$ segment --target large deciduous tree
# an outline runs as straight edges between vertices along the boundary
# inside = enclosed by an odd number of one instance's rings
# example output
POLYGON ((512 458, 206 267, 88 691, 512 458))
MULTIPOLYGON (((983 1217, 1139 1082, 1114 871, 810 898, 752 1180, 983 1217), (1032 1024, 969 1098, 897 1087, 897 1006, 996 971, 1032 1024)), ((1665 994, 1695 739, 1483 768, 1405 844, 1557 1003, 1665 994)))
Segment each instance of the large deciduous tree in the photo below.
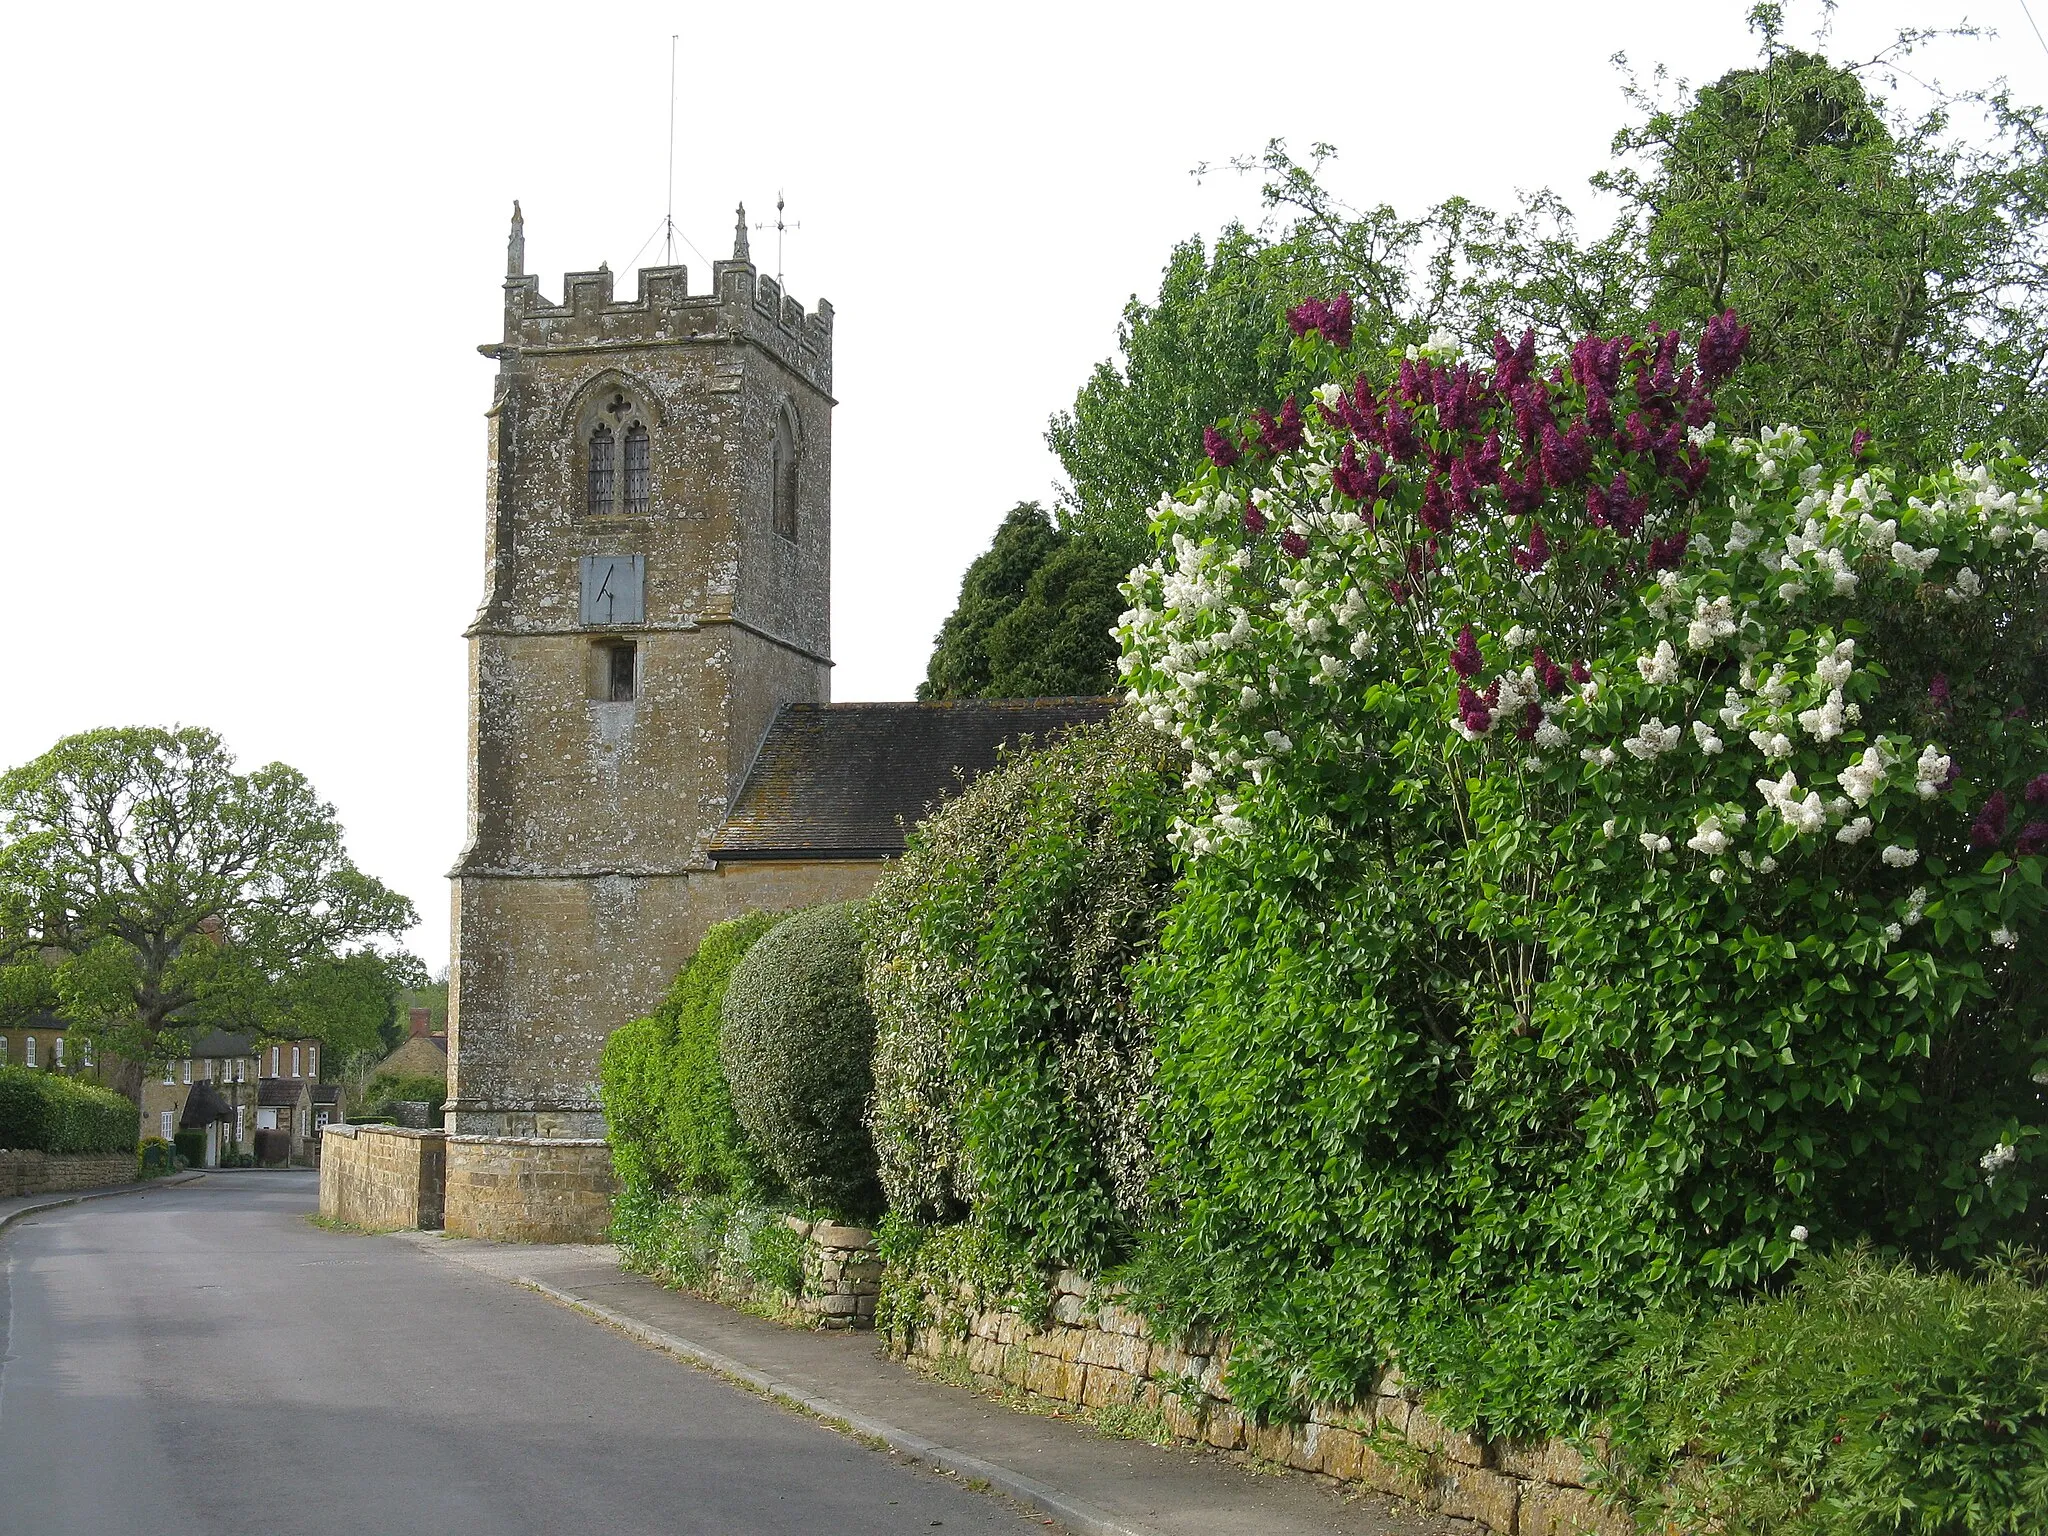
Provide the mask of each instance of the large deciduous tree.
POLYGON ((345 1047, 372 1039, 394 987, 410 977, 412 966, 363 946, 370 937, 398 935, 418 921, 410 901, 356 868, 344 850, 341 827, 301 773, 280 763, 241 773, 217 735, 204 729, 103 729, 65 738, 36 760, 0 775, 0 1005, 56 1007, 76 1027, 124 1060, 124 1090, 136 1093, 144 1069, 177 1054, 187 1027, 213 1025, 269 1035, 306 1033, 345 1047))

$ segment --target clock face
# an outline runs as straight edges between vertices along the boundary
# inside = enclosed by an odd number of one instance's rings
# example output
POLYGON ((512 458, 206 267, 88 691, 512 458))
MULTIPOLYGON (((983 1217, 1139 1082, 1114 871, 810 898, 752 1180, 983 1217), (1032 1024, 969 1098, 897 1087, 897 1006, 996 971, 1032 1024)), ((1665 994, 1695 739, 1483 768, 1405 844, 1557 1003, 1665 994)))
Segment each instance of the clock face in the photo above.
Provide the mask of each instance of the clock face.
POLYGON ((582 557, 581 565, 580 623, 587 627, 610 627, 641 624, 644 620, 644 555, 596 555, 582 557))

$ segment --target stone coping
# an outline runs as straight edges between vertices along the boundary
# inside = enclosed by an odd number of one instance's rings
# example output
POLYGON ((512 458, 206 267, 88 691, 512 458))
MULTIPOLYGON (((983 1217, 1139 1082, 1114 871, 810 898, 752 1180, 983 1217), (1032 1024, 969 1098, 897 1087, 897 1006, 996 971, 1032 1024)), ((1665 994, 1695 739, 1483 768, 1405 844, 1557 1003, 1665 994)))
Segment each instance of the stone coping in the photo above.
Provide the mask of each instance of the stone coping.
POLYGON ((872 1230, 839 1224, 828 1220, 811 1221, 794 1215, 784 1215, 783 1223, 800 1236, 807 1238, 820 1246, 847 1249, 863 1249, 873 1246, 875 1238, 872 1230))
POLYGON ((411 1138, 438 1138, 447 1135, 444 1131, 433 1129, 423 1129, 389 1125, 379 1123, 359 1124, 350 1123, 340 1124, 331 1123, 324 1128, 324 1133, 353 1138, 359 1133, 373 1132, 411 1138))
POLYGON ((450 1134, 440 1130, 414 1134, 447 1135, 451 1143, 469 1145, 497 1145, 555 1147, 609 1147, 607 1138, 577 1138, 530 1136, 494 1136, 475 1134, 450 1134))

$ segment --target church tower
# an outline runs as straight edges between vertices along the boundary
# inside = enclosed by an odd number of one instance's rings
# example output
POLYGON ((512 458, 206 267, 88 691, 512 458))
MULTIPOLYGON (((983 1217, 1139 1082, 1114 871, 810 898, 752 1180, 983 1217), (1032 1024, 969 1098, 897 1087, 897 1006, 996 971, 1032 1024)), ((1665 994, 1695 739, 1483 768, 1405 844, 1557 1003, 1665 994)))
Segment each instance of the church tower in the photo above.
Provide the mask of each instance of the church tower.
POLYGON ((713 263, 709 292, 692 295, 683 266, 641 269, 634 299, 615 300, 610 270, 569 274, 557 306, 524 271, 523 219, 514 205, 501 341, 479 349, 499 364, 490 419, 483 596, 469 638, 469 811, 467 844, 455 868, 448 1131, 463 1136, 585 1138, 603 1135, 595 1085, 605 1036, 659 1001, 719 910, 706 850, 780 705, 829 699, 831 305, 807 313, 750 263, 742 209, 731 260, 713 263))

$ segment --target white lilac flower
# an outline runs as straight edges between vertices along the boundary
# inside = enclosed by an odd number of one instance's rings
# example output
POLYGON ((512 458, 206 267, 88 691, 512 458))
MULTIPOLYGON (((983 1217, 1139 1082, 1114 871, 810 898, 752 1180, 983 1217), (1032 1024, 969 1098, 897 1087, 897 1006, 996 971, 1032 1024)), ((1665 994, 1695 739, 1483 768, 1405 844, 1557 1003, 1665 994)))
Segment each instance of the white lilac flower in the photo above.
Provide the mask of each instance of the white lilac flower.
POLYGON ((1611 840, 1618 834, 1618 821, 1614 818, 1609 818, 1602 823, 1602 833, 1604 838, 1611 840))
POLYGON ((1655 686, 1669 685, 1678 681, 1681 674, 1678 656, 1668 640, 1660 640, 1654 654, 1639 657, 1635 664, 1645 683, 1655 686))
POLYGON ((1275 755, 1284 755, 1291 751, 1292 745, 1290 738, 1282 732, 1274 730, 1264 732, 1263 739, 1269 750, 1275 755))
POLYGON ((1507 649, 1519 651, 1526 648, 1533 639, 1532 633, 1522 626, 1518 624, 1511 627, 1502 639, 1507 649))
POLYGON ((1838 690, 1847 682, 1853 671, 1853 660, 1856 644, 1852 638, 1836 644, 1831 650, 1824 647, 1820 652, 1815 674, 1822 687, 1838 690))
POLYGON ((1602 769, 1612 767, 1618 758, 1611 747, 1588 747, 1581 750, 1580 758, 1602 769))
POLYGON ((1982 581, 1970 567, 1965 566, 1958 571, 1948 587, 1947 596, 1952 601, 1959 602, 1973 599, 1982 594, 1983 588, 1982 581))
POLYGON ((1772 706, 1782 706, 1790 700, 1793 690, 1784 665, 1775 665, 1768 679, 1756 691, 1772 706))
POLYGON ((1548 752, 1568 745, 1570 739, 1568 733, 1554 721, 1547 718, 1536 728, 1533 739, 1535 746, 1548 752))
POLYGON ((1756 786, 1768 806, 1777 811, 1782 821, 1802 836, 1824 829, 1827 817, 1826 808, 1817 792, 1808 791, 1802 800, 1795 774, 1788 770, 1780 780, 1758 779, 1756 786))
POLYGON ((2015 948, 2018 942, 2016 933, 2007 927, 2001 926, 1992 931, 1989 937, 1992 944, 2000 948, 2009 949, 2015 948))
POLYGON ((1757 872, 1767 875, 1775 872, 1779 866, 1775 857, 1768 855, 1757 861, 1756 868, 1757 872))
POLYGON ((1352 668, 1349 663, 1335 656, 1325 655, 1320 658, 1320 671, 1322 678, 1333 680, 1341 679, 1347 676, 1352 668))
POLYGON ((1730 841, 1717 816, 1710 813, 1700 821, 1694 834, 1687 842, 1687 846, 1700 853, 1711 856, 1717 856, 1727 851, 1730 841))
POLYGON ((1819 741, 1829 741, 1841 735, 1845 727, 1845 700, 1840 688, 1835 688, 1819 708, 1802 711, 1797 716, 1800 727, 1819 741))
POLYGON ((1987 1185, 1994 1182, 2000 1173, 2017 1161, 2017 1148, 2002 1139, 1980 1159, 1980 1168, 1984 1171, 1987 1185))
POLYGON ((1867 815, 1856 818, 1839 829, 1836 834, 1836 841, 1852 845, 1860 842, 1870 834, 1873 829, 1873 822, 1867 815))
POLYGON ((1720 640, 1732 637, 1737 629, 1731 597, 1724 595, 1711 601, 1702 596, 1696 601, 1695 616, 1686 629, 1688 648, 1695 651, 1707 650, 1720 640))
POLYGON ((1724 743, 1704 721, 1695 720, 1692 724, 1692 729, 1699 747, 1703 754, 1711 756, 1720 754, 1724 748, 1724 743))
POLYGON ((1796 1244, 1804 1244, 1808 1242, 1810 1237, 1809 1229, 1803 1225, 1796 1225, 1790 1229, 1790 1240, 1796 1244))
POLYGON ((1840 772, 1838 779, 1843 790, 1858 807, 1866 806, 1884 781, 1885 769, 1883 755, 1875 745, 1866 749, 1863 754, 1840 772))
POLYGON ((1667 727, 1655 716, 1642 723, 1637 734, 1623 739, 1621 746, 1639 760, 1649 760, 1674 749, 1680 739, 1681 727, 1674 725, 1667 727))
POLYGON ((1363 662, 1374 650, 1372 633, 1368 630, 1361 630, 1353 639, 1348 648, 1352 656, 1363 662))
POLYGON ((1904 569, 1923 575, 1939 557, 1939 547, 1931 547, 1924 550, 1915 550, 1910 544, 1896 540, 1891 547, 1890 553, 1894 562, 1904 569))
POLYGON ((1788 604, 1794 601, 1805 592, 1804 582, 1795 580, 1782 583, 1777 590, 1777 595, 1780 601, 1788 604))
POLYGON ((1905 928, 1912 928, 1922 921, 1929 894, 1925 887, 1916 887, 1908 894, 1905 910, 1900 920, 1905 928))
POLYGON ((1725 868, 1716 865, 1708 871, 1710 881, 1718 885, 1725 882, 1727 875, 1725 868))
POLYGON ((1756 531, 1738 519, 1731 522, 1727 540, 1727 548, 1730 553, 1740 553, 1748 549, 1756 537, 1756 531))
POLYGON ((1768 761, 1790 756, 1793 746, 1791 739, 1783 733, 1758 730, 1749 732, 1749 740, 1768 761))
POLYGON ((2032 546, 2035 551, 2041 553, 2048 553, 2048 527, 2035 529, 2032 541, 2032 546))
POLYGON ((1885 925, 1882 931, 1888 942, 1895 943, 1900 941, 1903 936, 1903 928, 1897 921, 1885 925))
POLYGON ((1923 750, 1915 766, 1916 788, 1921 798, 1930 799, 1940 794, 1947 784, 1952 766, 1950 758, 1937 752, 1933 745, 1929 744, 1923 750))
POLYGON ((1258 688, 1248 683, 1239 689, 1239 704, 1241 708, 1248 709, 1255 707, 1262 702, 1263 696, 1258 688))
POLYGON ((1639 835, 1639 843, 1652 855, 1668 852, 1672 846, 1670 839, 1666 836, 1652 832, 1645 832, 1639 835))
POLYGON ((1886 866, 1894 868, 1909 868, 1918 861, 1919 853, 1917 849, 1895 844, 1889 844, 1880 852, 1880 859, 1886 866))
POLYGON ((1728 688, 1724 695, 1724 706, 1718 713, 1718 717, 1726 727, 1733 729, 1739 727, 1747 712, 1747 707, 1740 692, 1734 688, 1728 688))

